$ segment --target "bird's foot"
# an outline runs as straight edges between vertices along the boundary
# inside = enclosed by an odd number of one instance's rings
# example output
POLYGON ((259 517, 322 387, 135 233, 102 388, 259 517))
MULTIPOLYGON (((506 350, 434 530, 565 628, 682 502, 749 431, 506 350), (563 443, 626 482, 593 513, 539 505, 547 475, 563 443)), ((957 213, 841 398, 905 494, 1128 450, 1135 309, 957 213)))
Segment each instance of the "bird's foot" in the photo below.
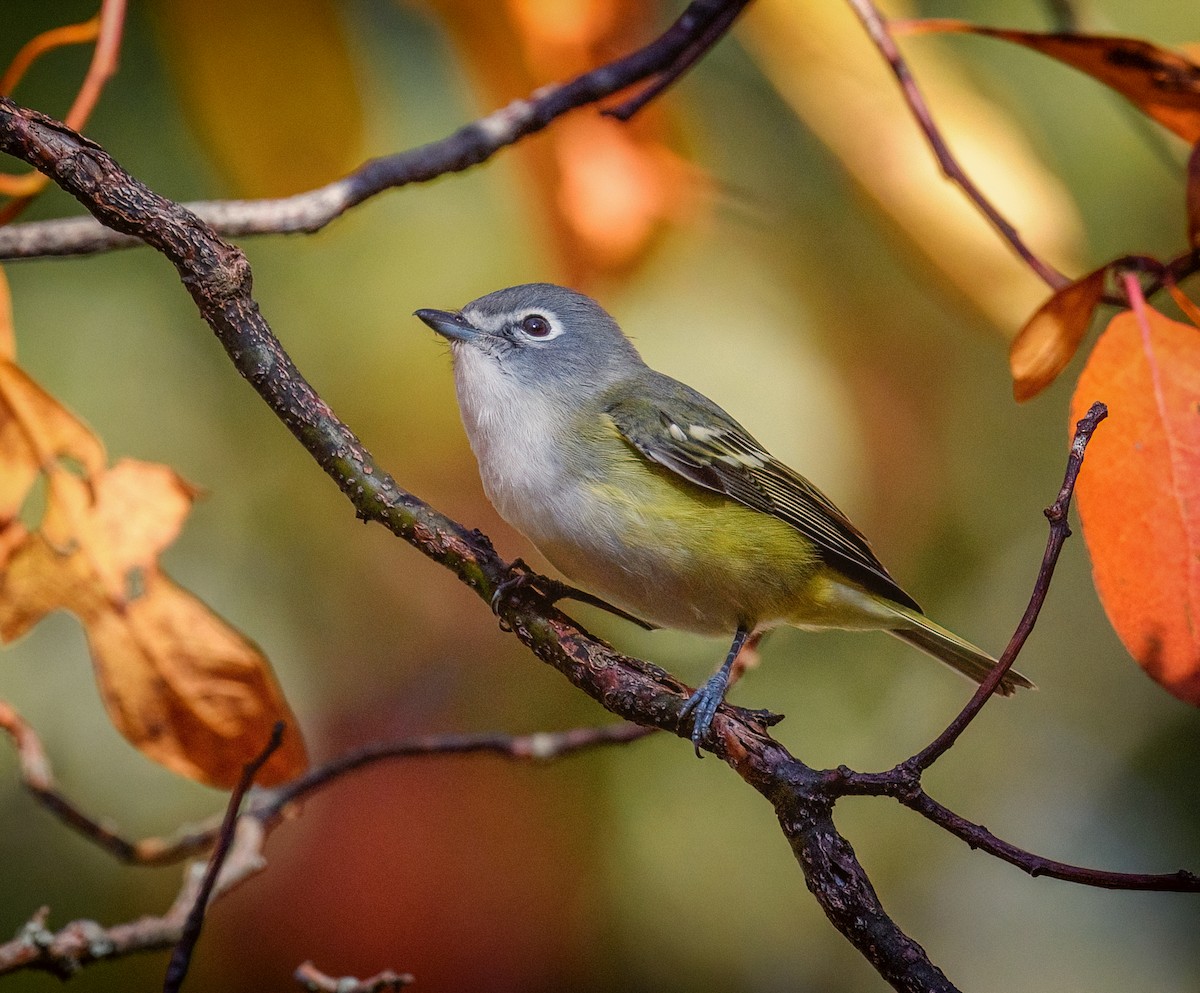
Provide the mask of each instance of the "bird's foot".
POLYGON ((506 604, 518 591, 527 586, 534 585, 538 577, 521 558, 517 558, 510 564, 507 577, 498 584, 490 599, 490 606, 494 614, 499 615, 506 604))
POLYGON ((655 626, 587 592, 534 572, 522 559, 516 558, 510 566, 510 575, 497 586, 491 598, 491 607, 494 613, 500 614, 507 601, 523 588, 530 587, 538 592, 548 607, 563 599, 570 599, 597 607, 648 630, 656 630, 655 626))
POLYGON ((686 718, 689 714, 693 715, 693 728, 690 736, 697 756, 702 758, 700 745, 709 732, 714 717, 725 696, 729 682, 729 671, 723 667, 712 676, 688 698, 681 710, 681 717, 686 718))

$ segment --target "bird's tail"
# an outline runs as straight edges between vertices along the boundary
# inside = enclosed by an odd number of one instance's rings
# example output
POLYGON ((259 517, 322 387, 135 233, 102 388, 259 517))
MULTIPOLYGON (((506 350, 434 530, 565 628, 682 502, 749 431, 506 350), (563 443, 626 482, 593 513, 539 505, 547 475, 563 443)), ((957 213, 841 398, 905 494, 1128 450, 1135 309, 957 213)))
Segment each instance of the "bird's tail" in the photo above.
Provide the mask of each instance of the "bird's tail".
MULTIPOLYGON (((893 605, 896 613, 904 622, 904 626, 889 630, 890 634, 918 648, 978 683, 982 682, 997 664, 996 659, 921 614, 900 605, 893 605)), ((1010 670, 999 683, 998 692, 1006 696, 1012 695, 1017 688, 1035 688, 1033 683, 1015 670, 1010 670)))

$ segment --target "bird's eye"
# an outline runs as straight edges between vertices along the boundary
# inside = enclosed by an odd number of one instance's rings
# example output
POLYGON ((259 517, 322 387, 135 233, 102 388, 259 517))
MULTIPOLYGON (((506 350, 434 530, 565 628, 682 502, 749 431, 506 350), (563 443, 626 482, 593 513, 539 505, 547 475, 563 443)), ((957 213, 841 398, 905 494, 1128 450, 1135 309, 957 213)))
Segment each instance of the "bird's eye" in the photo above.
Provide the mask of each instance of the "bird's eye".
POLYGON ((536 338, 544 338, 548 336, 552 329, 550 322, 543 316, 536 314, 532 314, 525 317, 521 322, 521 327, 524 332, 531 337, 536 338))

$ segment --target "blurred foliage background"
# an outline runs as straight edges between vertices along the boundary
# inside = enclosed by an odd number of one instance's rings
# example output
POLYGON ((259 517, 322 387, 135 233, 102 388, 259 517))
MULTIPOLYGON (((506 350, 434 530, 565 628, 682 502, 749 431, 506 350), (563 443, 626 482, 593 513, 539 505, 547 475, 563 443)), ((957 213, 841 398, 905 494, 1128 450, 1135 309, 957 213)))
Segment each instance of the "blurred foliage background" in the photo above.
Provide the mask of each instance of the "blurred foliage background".
MULTIPOLYGON (((549 278, 598 295, 654 364, 707 392, 844 507, 931 616, 998 651, 1027 601, 1065 459, 1070 375, 1026 408, 1011 402, 1005 342, 1046 292, 937 176, 889 77, 843 5, 758 0, 729 38, 627 131, 585 109, 479 169, 373 199, 317 235, 246 240, 260 305, 302 371, 407 488, 494 539, 504 554, 540 561, 486 503, 457 417, 446 350, 410 313, 417 307, 453 307, 502 285, 549 278)), ((661 738, 536 769, 477 758, 415 762, 376 769, 328 790, 271 837, 269 869, 212 910, 190 981, 193 989, 289 989, 291 969, 308 957, 330 974, 412 970, 424 990, 881 990, 883 982, 826 922, 809 896, 769 808, 717 761, 696 762, 686 742, 661 738)), ((361 527, 338 492, 234 373, 162 258, 139 249, 86 260, 9 264, 21 360, 33 376, 101 433, 112 454, 166 461, 209 493, 165 561, 169 572, 265 647, 319 759, 368 740, 439 730, 559 728, 608 716, 509 638, 465 586, 380 529, 361 527)), ((131 10, 121 66, 86 130, 139 178, 174 199, 281 195, 323 183, 363 160, 434 139, 544 82, 586 69, 647 39, 682 8, 617 0, 393 3, 388 0, 156 0, 131 10)), ((1069 543, 1043 617, 1020 663, 1041 692, 991 706, 927 781, 934 796, 1013 842, 1057 859, 1124 870, 1167 870, 1200 864, 1197 714, 1158 688, 1127 658, 1097 605, 1082 541, 1069 543)), ((1183 148, 1084 77, 1029 52, 965 36, 903 43, 954 150, 1034 245, 1072 275, 1128 251, 1172 253, 1183 245, 1183 148)), ((1025 877, 882 800, 840 804, 837 815, 894 917, 964 989, 1193 992, 1200 981, 1200 900, 1184 895, 1110 893, 1025 877)), ((884 636, 781 631, 734 699, 788 714, 777 735, 808 763, 881 769, 923 746, 966 700, 967 685, 884 636)), ((0 691, 39 729, 68 793, 134 835, 161 833, 221 808, 225 796, 164 773, 123 742, 103 715, 78 624, 59 614, 0 657, 0 691)), ((80 916, 110 923, 166 908, 180 871, 123 868, 62 827, 20 790, 11 749, 0 748, 0 933, 12 934, 44 903, 55 927, 80 916)), ((672 632, 646 633, 580 607, 581 619, 615 644, 698 683, 725 646, 672 632)), ((1177 45, 1200 39, 1200 15, 1186 5, 1099 0, 1082 6, 1087 26, 1177 45)), ((1046 29, 1049 4, 1015 0, 932 0, 891 11, 1046 29)), ((54 115, 67 107, 89 55, 79 48, 46 57, 14 95, 54 115)), ((0 64, 37 31, 94 13, 94 2, 6 3, 0 64)), ((164 955, 89 968, 70 983, 77 990, 155 988, 164 955)), ((26 217, 76 213, 77 206, 53 190, 26 217)), ((58 980, 26 974, 3 981, 13 991, 50 989, 58 980)))

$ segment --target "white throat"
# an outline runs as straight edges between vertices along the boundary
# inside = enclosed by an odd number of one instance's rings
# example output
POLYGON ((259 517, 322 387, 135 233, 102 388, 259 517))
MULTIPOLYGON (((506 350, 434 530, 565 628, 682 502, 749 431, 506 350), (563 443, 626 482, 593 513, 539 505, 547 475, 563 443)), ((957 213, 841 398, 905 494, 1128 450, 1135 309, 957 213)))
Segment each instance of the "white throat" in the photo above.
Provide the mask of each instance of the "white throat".
POLYGON ((541 392, 524 387, 494 359, 473 345, 456 343, 453 350, 456 391, 463 423, 478 464, 485 493, 506 520, 536 542, 545 524, 569 479, 562 464, 561 451, 552 441, 570 430, 559 407, 541 392))

